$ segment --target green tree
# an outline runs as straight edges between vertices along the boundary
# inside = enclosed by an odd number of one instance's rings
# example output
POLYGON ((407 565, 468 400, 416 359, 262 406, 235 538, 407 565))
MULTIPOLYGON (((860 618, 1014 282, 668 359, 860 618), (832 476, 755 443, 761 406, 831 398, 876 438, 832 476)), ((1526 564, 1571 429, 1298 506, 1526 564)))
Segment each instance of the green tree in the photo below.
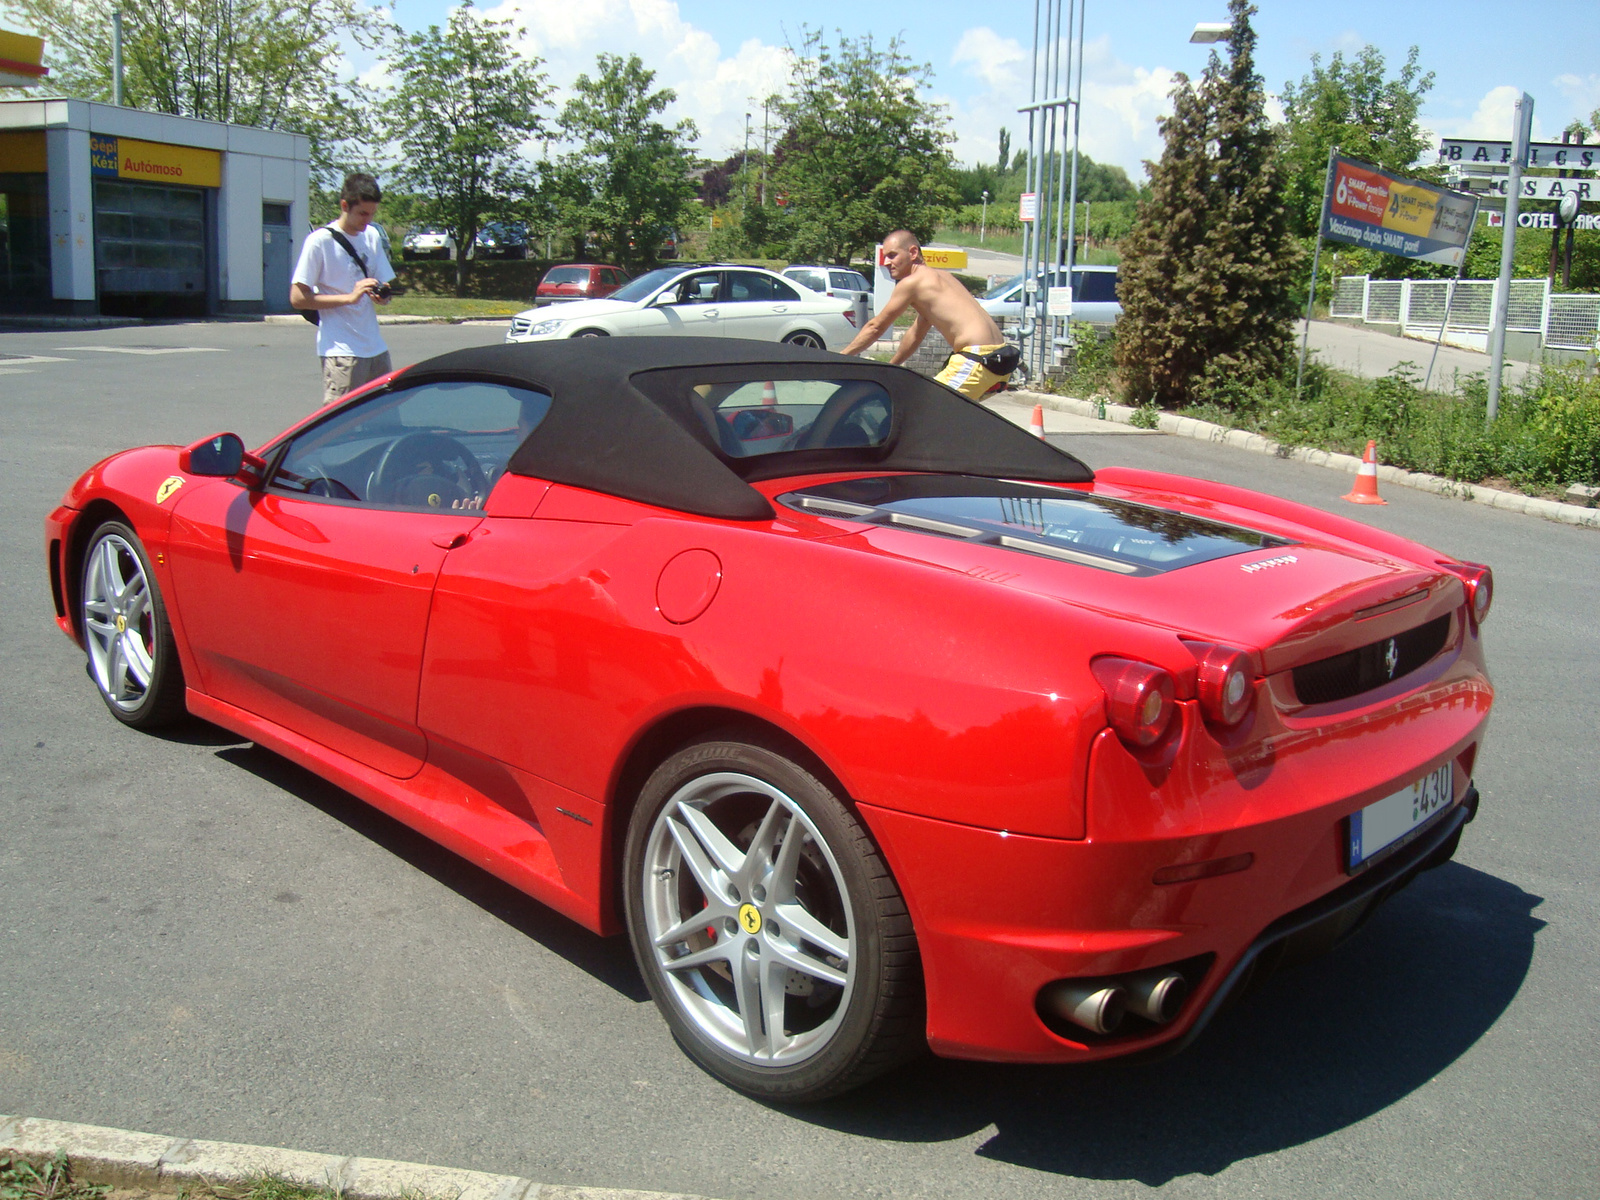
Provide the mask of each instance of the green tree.
POLYGON ((1125 384, 1134 398, 1179 405, 1202 397, 1225 400, 1230 388, 1244 388, 1282 371, 1290 344, 1293 317, 1292 283, 1300 258, 1289 232, 1283 169, 1265 113, 1265 94, 1253 60, 1256 36, 1248 18, 1257 10, 1246 0, 1231 0, 1227 63, 1213 52, 1198 87, 1180 74, 1173 92, 1174 113, 1160 124, 1165 144, 1161 161, 1150 166, 1151 195, 1122 244, 1120 295, 1125 312, 1117 329, 1117 356, 1125 384))
POLYGON ((369 49, 380 44, 392 29, 382 12, 359 0, 6 0, 2 8, 46 40, 52 93, 106 102, 113 98, 111 12, 120 9, 123 23, 123 104, 139 109, 306 134, 311 139, 313 169, 318 181, 328 185, 364 154, 348 149, 351 140, 368 138, 367 95, 352 82, 340 82, 342 38, 369 49))
POLYGON ((601 53, 596 76, 579 75, 558 120, 562 133, 578 148, 560 157, 549 173, 549 188, 562 222, 574 235, 575 253, 582 254, 585 241, 591 234, 605 257, 631 270, 652 262, 664 233, 681 222, 684 209, 698 189, 690 174, 694 161, 691 144, 698 133, 692 120, 669 126, 657 119, 677 97, 671 88, 651 91, 656 72, 646 69, 639 57, 601 53))
POLYGON ((469 248, 487 220, 514 216, 536 185, 532 170, 519 153, 525 144, 545 131, 544 109, 551 93, 538 59, 521 56, 511 23, 488 20, 465 3, 451 11, 446 29, 435 25, 404 38, 390 66, 396 84, 383 109, 384 126, 403 154, 392 175, 420 197, 414 218, 450 230, 458 248, 456 270, 457 295, 465 295, 469 248))
POLYGON ((1342 154, 1394 171, 1432 178, 1438 171, 1415 166, 1431 144, 1417 121, 1420 106, 1435 77, 1418 69, 1418 47, 1412 46, 1399 76, 1387 79, 1384 55, 1370 44, 1348 60, 1337 51, 1324 68, 1319 55, 1312 55, 1312 69, 1298 84, 1285 83, 1282 98, 1286 122, 1282 153, 1288 173, 1288 194, 1293 230, 1300 237, 1316 236, 1329 149, 1336 144, 1342 154))
POLYGON ((1008 128, 1001 127, 998 138, 998 151, 996 172, 1003 175, 1007 172, 1010 156, 1011 134, 1008 128))
POLYGON ((829 46, 818 32, 807 29, 802 49, 793 55, 789 91, 777 106, 787 126, 782 159, 774 177, 777 190, 788 195, 792 213, 791 254, 800 259, 848 263, 853 252, 866 251, 894 229, 907 228, 922 239, 930 238, 948 209, 960 203, 952 177, 951 138, 942 107, 921 96, 932 69, 910 63, 896 38, 880 50, 870 36, 855 40, 841 37, 837 48, 829 46))

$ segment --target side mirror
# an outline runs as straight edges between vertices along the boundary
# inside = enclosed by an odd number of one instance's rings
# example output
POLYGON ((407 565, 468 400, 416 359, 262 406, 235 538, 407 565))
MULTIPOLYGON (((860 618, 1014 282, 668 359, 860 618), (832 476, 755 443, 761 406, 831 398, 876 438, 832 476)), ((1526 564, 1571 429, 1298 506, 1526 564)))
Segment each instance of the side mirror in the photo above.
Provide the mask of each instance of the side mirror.
POLYGON ((238 435, 231 433, 223 433, 201 440, 179 452, 178 468, 188 474, 204 477, 234 478, 243 475, 247 466, 253 477, 258 478, 265 464, 255 456, 247 454, 238 435))
POLYGON ((677 303, 676 292, 672 290, 668 290, 658 294, 651 302, 650 307, 660 307, 671 306, 677 303))

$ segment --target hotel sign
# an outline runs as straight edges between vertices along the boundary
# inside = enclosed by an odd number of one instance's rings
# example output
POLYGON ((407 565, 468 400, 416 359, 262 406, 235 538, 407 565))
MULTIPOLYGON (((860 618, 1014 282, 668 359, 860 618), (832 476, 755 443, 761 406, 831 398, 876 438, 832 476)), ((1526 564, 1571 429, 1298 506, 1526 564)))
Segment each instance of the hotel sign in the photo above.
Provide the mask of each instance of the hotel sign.
POLYGON ((217 151, 148 142, 96 134, 90 134, 91 171, 94 176, 202 187, 217 188, 221 186, 221 154, 217 151))
MULTIPOLYGON (((1528 145, 1527 167, 1578 170, 1600 170, 1600 145, 1533 142, 1528 145)), ((1461 164, 1510 166, 1512 161, 1512 143, 1507 141, 1481 141, 1445 139, 1440 143, 1439 164, 1450 166, 1461 164)))

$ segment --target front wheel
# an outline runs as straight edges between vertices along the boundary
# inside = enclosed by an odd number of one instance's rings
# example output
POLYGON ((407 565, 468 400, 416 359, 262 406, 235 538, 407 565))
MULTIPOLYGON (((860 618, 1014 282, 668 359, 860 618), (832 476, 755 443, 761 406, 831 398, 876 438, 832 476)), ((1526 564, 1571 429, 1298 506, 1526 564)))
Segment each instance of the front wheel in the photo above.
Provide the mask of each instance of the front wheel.
POLYGON ((584 329, 572 335, 575 338, 606 337, 610 336, 606 331, 598 329, 584 329))
POLYGON ((107 521, 93 533, 83 560, 80 617, 92 677, 111 714, 128 726, 151 730, 174 722, 185 713, 185 684, 165 606, 141 541, 131 528, 118 521, 107 521))
POLYGON ((826 349, 823 340, 813 333, 806 331, 800 331, 791 334, 783 339, 784 344, 802 347, 820 349, 826 349))
POLYGON ((862 826, 827 785, 772 746, 713 737, 690 745, 663 763, 646 782, 630 823, 625 856, 625 906, 630 939, 643 976, 675 1037, 698 1062, 727 1083, 760 1099, 788 1102, 816 1101, 848 1090, 916 1054, 924 1045, 921 967, 909 915, 889 871, 862 826))

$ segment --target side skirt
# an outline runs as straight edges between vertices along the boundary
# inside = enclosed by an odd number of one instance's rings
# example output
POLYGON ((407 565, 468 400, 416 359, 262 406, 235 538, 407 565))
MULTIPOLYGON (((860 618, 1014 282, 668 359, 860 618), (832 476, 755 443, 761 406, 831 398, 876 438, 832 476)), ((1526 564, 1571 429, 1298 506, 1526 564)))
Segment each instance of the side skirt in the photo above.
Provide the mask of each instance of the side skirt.
POLYGON ((411 779, 399 781, 256 715, 190 688, 185 696, 190 713, 256 742, 354 795, 537 900, 595 932, 608 933, 598 896, 585 896, 567 885, 548 837, 543 832, 430 763, 411 779))

